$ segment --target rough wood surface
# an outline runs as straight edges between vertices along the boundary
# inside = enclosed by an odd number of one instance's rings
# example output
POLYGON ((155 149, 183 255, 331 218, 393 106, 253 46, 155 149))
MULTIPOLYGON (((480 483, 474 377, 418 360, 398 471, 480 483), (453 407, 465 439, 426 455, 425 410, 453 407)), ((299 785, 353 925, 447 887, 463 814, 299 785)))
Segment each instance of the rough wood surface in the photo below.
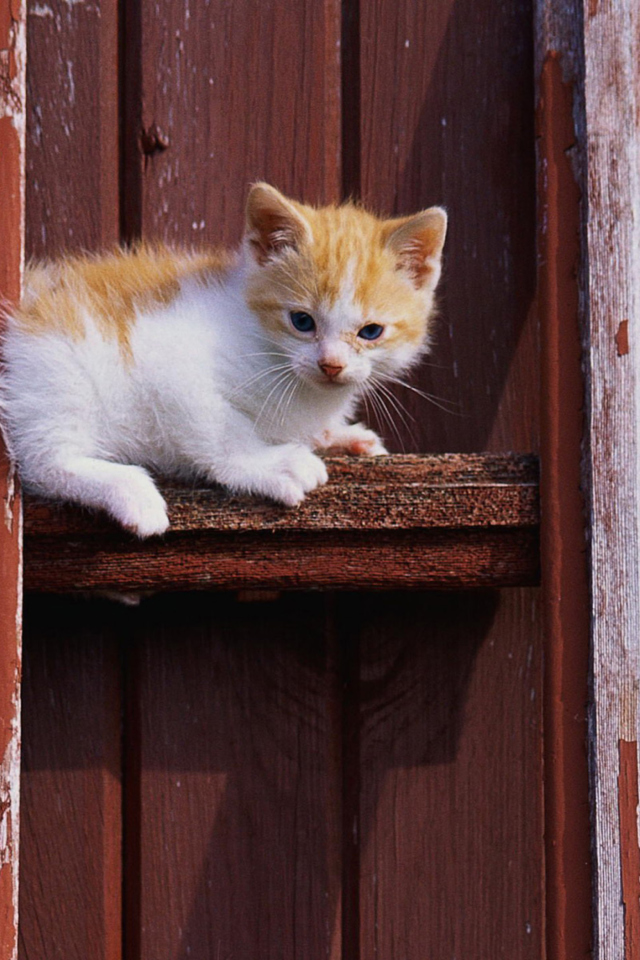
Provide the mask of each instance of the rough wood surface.
MULTIPOLYGON (((0 437, 0 960, 18 960, 18 905, 20 738, 21 610, 21 529, 22 517, 18 482, 5 454, 4 446, 0 437)), ((26 38, 26 12, 22 0, 0 0, 0 304, 17 302, 20 296, 24 251, 24 149, 26 38)))
POLYGON ((20 959, 34 960, 122 960, 122 908, 121 685, 120 640, 126 641, 128 629, 127 612, 114 604, 75 603, 59 598, 39 598, 38 603, 26 605, 24 638, 22 806, 20 959))
POLYGON ((346 757, 347 770, 357 764, 360 780, 358 805, 353 813, 358 836, 361 957, 365 960, 380 958, 460 958, 482 960, 499 957, 538 960, 544 953, 542 795, 531 787, 538 775, 542 743, 542 649, 532 641, 523 646, 516 631, 522 620, 536 618, 536 591, 515 591, 502 601, 492 592, 465 597, 423 594, 407 597, 345 598, 342 617, 349 640, 359 651, 356 698, 360 730, 359 757, 346 757), (432 898, 418 895, 421 890, 438 890, 432 898))
POLYGON ((237 242, 242 232, 247 188, 252 181, 264 179, 310 203, 339 200, 340 168, 340 0, 283 0, 258 4, 242 0, 232 4, 219 0, 203 4, 165 3, 160 17, 154 0, 127 5, 128 50, 125 65, 125 80, 129 94, 124 120, 126 234, 186 243, 237 242))
MULTIPOLYGON (((499 930, 505 929, 510 960, 530 960, 542 928, 539 718, 540 631, 534 591, 510 589, 499 596, 493 622, 487 593, 448 595, 296 594, 250 605, 213 593, 153 597, 131 612, 122 650, 125 674, 125 952, 128 957, 294 957, 367 958, 383 943, 390 959, 420 960, 438 950, 475 960, 500 955, 499 930), (486 777, 473 768, 477 751, 490 770, 486 777), (462 889, 472 906, 459 910, 462 889)), ((247 181, 263 176, 308 201, 337 199, 344 164, 344 183, 383 213, 445 201, 453 215, 435 355, 415 374, 422 389, 456 403, 452 413, 417 398, 408 405, 417 419, 383 427, 396 449, 407 451, 536 450, 539 367, 532 302, 535 282, 531 5, 492 0, 345 2, 343 32, 336 0, 190 3, 122 3, 122 222, 124 238, 161 236, 183 242, 238 239, 247 181), (348 98, 341 123, 340 95, 348 98)), ((251 501, 250 509, 215 492, 169 493, 177 529, 164 540, 142 545, 100 520, 30 505, 30 584, 41 589, 224 586, 459 586, 536 581, 537 513, 533 474, 445 484, 436 498, 406 463, 395 485, 356 478, 363 464, 334 464, 334 486, 292 514, 251 501), (213 532, 208 525, 232 514, 236 528, 213 532)), ((83 623, 88 643, 97 622, 110 631, 103 605, 74 598, 61 623, 83 623)), ((70 823, 66 877, 86 870, 82 822, 70 823)), ((34 897, 24 922, 34 944, 42 914, 34 897)), ((39 47, 43 65, 32 100, 49 96, 45 75, 47 50, 39 47)), ((43 643, 34 649, 33 676, 47 677, 43 643)), ((77 178, 53 166, 49 174, 75 190, 77 178)), ((94 198, 76 213, 89 218, 103 201, 94 198)), ((394 471, 401 462, 389 460, 373 468, 394 471)))
POLYGON ((36 52, 29 64, 27 131, 27 206, 26 243, 28 256, 49 257, 68 251, 88 251, 113 246, 118 240, 119 194, 118 121, 117 0, 92 0, 88 2, 61 0, 27 0, 28 48, 36 52))
POLYGON ((303 957, 341 960, 340 907, 340 679, 335 647, 328 636, 323 597, 299 595, 264 603, 236 603, 232 598, 211 596, 153 598, 137 625, 138 640, 126 650, 132 682, 126 741, 139 774, 129 786, 128 835, 139 838, 132 848, 127 845, 127 915, 133 937, 127 939, 127 956, 176 958, 259 957, 268 960, 303 957))
POLYGON ((173 528, 163 537, 140 543, 105 519, 85 516, 75 509, 28 499, 26 510, 26 589, 57 591, 80 589, 159 589, 277 587, 369 588, 532 584, 537 581, 537 458, 488 455, 446 455, 421 458, 397 456, 366 461, 336 458, 330 462, 331 482, 294 511, 251 499, 231 497, 221 490, 165 489, 173 528))
POLYGON ((500 3, 495 0, 437 0, 427 5, 410 0, 359 0, 360 32, 360 144, 361 194, 365 203, 385 213, 408 213, 435 204, 444 204, 450 218, 431 357, 412 374, 411 382, 434 398, 433 402, 401 389, 396 396, 414 419, 399 424, 399 436, 385 424, 383 428, 391 449, 402 451, 538 451, 539 360, 537 319, 532 305, 535 291, 535 182, 532 86, 531 0, 500 3))
POLYGON ((639 944, 625 941, 625 901, 640 896, 640 878, 635 877, 635 891, 623 887, 619 806, 620 741, 637 745, 640 731, 640 538, 639 534, 640 376, 640 179, 638 175, 640 151, 640 8, 635 0, 622 0, 613 6, 600 0, 585 0, 583 6, 585 65, 584 89, 587 141, 588 227, 587 231, 589 327, 588 336, 588 393, 589 419, 587 481, 590 486, 591 624, 594 709, 591 750, 593 764, 596 931, 595 957, 599 960, 629 960, 638 955, 639 944), (628 351, 618 335, 626 323, 628 351))
POLYGON ((581 82, 582 72, 579 0, 563 3, 541 0, 535 6, 538 175, 538 299, 541 330, 542 389, 541 426, 541 568, 545 646, 544 720, 545 730, 545 828, 546 948, 548 960, 569 960, 590 955, 592 939, 590 830, 586 741, 589 692, 589 594, 585 494, 581 473, 586 428, 583 335, 585 300, 581 295, 586 259, 580 240, 585 213, 584 195, 585 142, 581 82))

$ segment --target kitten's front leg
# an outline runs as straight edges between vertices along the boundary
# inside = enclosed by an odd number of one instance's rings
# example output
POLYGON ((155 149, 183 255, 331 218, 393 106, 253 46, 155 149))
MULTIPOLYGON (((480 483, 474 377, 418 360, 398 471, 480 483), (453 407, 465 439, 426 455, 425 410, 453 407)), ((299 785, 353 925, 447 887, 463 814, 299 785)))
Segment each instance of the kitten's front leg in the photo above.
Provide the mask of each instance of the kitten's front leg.
POLYGON ((340 423, 323 431, 320 437, 316 442, 315 449, 324 452, 336 454, 345 454, 359 456, 380 456, 388 453, 381 440, 375 432, 360 423, 352 424, 340 423))
POLYGON ((234 491, 260 495, 294 507, 303 500, 306 494, 327 482, 328 476, 324 462, 305 445, 296 442, 269 444, 258 437, 254 422, 228 404, 219 405, 212 417, 192 421, 190 434, 181 438, 185 455, 202 474, 234 491))
POLYGON ((215 479, 235 491, 259 494, 289 506, 295 506, 303 500, 306 494, 327 482, 328 476, 324 462, 306 447, 296 443, 270 445, 253 442, 244 449, 233 450, 221 465, 213 470, 215 479))

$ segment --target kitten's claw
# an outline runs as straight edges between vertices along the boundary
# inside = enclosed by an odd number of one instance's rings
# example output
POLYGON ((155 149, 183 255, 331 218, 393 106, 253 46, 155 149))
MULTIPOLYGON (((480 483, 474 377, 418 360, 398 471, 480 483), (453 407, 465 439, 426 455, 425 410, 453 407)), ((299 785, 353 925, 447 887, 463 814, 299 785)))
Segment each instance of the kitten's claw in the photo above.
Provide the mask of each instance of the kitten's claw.
POLYGON ((389 454, 381 440, 375 432, 367 428, 362 424, 358 423, 351 425, 345 425, 334 430, 329 429, 324 431, 317 445, 317 449, 336 454, 345 454, 357 456, 381 456, 389 454))

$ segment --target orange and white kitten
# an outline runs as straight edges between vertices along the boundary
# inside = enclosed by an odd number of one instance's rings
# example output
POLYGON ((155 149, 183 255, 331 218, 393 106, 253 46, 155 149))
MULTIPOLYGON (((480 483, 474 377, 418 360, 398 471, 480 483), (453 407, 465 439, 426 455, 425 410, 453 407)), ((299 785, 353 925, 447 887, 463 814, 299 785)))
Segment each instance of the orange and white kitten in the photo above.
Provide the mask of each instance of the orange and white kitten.
POLYGON ((446 213, 437 207, 400 219, 380 220, 353 204, 316 209, 290 200, 266 184, 256 184, 249 193, 243 244, 237 253, 191 253, 144 246, 99 257, 72 258, 29 268, 23 306, 6 319, 0 401, 7 440, 28 490, 104 510, 141 537, 164 533, 168 526, 166 505, 147 469, 163 474, 219 482, 233 491, 260 494, 292 507, 328 478, 325 465, 315 452, 330 449, 377 456, 386 452, 377 434, 352 420, 361 396, 373 387, 412 365, 426 350, 446 228, 446 213))

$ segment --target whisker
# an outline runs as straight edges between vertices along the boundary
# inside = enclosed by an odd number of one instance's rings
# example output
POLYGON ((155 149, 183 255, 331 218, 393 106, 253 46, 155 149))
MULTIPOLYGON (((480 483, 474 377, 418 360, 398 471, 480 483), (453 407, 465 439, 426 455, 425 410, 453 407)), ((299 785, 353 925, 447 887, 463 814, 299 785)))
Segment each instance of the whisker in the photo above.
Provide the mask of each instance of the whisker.
MULTIPOLYGON (((386 423, 397 439, 404 453, 405 447, 404 440, 394 420, 385 398, 374 391, 379 385, 372 378, 369 396, 373 405, 377 412, 377 415, 381 425, 386 423)), ((406 426, 411 434, 410 427, 406 426)))
MULTIPOLYGON (((392 406, 395 411, 399 416, 403 424, 408 432, 413 443, 416 444, 416 436, 407 417, 415 423, 415 418, 406 409, 396 397, 379 381, 375 382, 377 387, 383 394, 386 398, 387 403, 392 406)), ((401 443, 403 442, 398 430, 396 428, 396 434, 401 443)))
POLYGON ((289 377, 293 376, 292 369, 288 369, 280 374, 276 382, 272 387, 266 397, 254 422, 254 431, 256 430, 261 419, 263 412, 275 390, 277 390, 283 383, 286 384, 289 377))
POLYGON ((241 383, 233 389, 229 395, 230 398, 234 398, 238 393, 252 385, 256 384, 262 379, 268 376, 273 375, 282 371, 291 369, 291 363, 286 363, 272 366, 265 370, 260 371, 241 383))
POLYGON ((408 383, 390 375, 381 374, 377 375, 386 382, 395 384, 411 391, 446 412, 456 416, 466 416, 463 412, 458 409, 450 409, 446 404, 459 408, 460 403, 439 397, 421 390, 408 383))

